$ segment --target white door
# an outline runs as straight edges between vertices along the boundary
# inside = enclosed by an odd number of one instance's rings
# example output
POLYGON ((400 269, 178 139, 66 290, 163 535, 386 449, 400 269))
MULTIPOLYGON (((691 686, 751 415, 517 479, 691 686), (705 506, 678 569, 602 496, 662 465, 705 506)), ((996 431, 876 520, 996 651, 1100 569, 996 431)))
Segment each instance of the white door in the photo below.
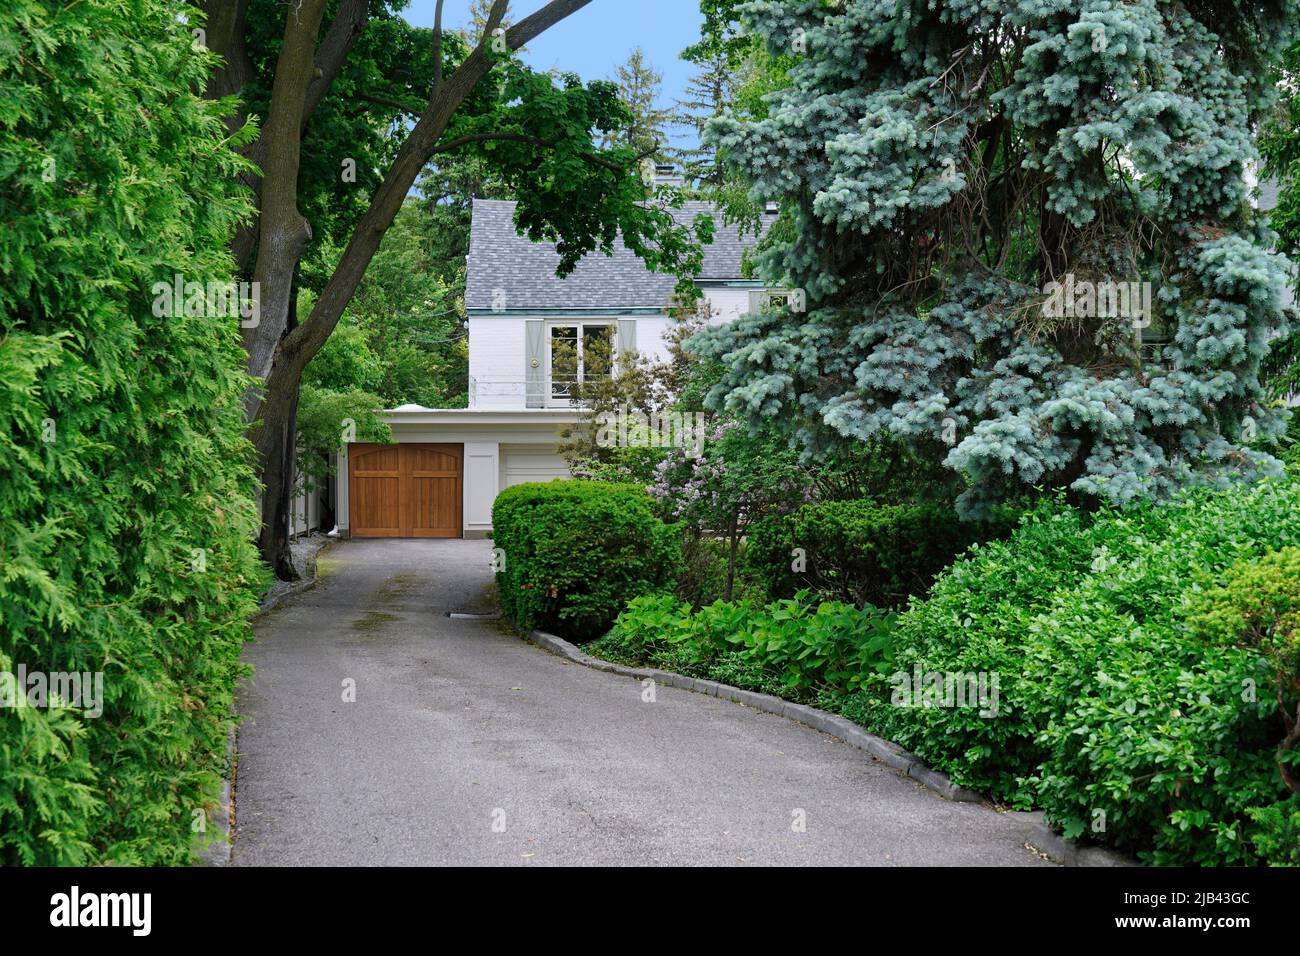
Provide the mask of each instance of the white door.
POLYGON ((528 482, 547 482, 558 478, 567 479, 570 475, 565 459, 557 453, 554 445, 502 445, 500 450, 502 475, 501 489, 528 482))

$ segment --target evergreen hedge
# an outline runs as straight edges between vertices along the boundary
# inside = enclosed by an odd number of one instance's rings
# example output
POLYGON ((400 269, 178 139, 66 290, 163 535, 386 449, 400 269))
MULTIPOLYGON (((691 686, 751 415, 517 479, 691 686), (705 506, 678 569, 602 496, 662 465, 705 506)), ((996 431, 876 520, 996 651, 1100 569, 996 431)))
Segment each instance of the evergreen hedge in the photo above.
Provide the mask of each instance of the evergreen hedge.
POLYGON ((992 522, 961 521, 951 506, 926 503, 882 504, 869 500, 811 502, 789 514, 763 518, 751 528, 745 560, 753 578, 765 589, 769 601, 790 597, 804 589, 858 606, 897 607, 906 603, 909 596, 923 594, 937 574, 973 543, 1010 533, 1014 525, 1009 519, 992 522))
POLYGON ((246 204, 232 186, 239 162, 230 148, 222 108, 201 98, 212 58, 176 18, 178 6, 158 0, 103 0, 66 4, 14 0, 0 19, 0 547, 0 671, 103 673, 103 707, 0 708, 0 864, 182 864, 190 861, 223 772, 234 682, 262 574, 255 552, 254 476, 242 430, 241 394, 247 383, 237 317, 157 317, 152 286, 180 274, 191 282, 230 281, 227 241, 246 204))
POLYGON ((654 513, 652 502, 643 487, 583 480, 520 484, 500 493, 493 507, 493 532, 500 564, 496 578, 504 612, 524 628, 541 628, 577 641, 601 636, 633 598, 671 587, 681 556, 678 527, 663 523, 654 513))

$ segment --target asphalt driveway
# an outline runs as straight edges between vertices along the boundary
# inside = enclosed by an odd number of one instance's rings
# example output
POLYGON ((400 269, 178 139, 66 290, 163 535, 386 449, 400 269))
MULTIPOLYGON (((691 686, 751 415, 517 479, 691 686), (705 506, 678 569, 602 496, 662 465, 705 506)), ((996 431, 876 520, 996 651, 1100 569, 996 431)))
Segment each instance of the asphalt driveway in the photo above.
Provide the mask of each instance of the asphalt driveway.
POLYGON ((951 803, 838 740, 791 721, 703 695, 660 686, 654 703, 644 702, 638 681, 569 663, 521 640, 498 621, 448 618, 448 613, 491 613, 494 609, 489 542, 423 540, 341 541, 322 556, 320 584, 261 620, 246 656, 257 672, 242 690, 233 865, 645 865, 649 864, 784 865, 1049 865, 1025 847, 1029 825, 980 805, 951 803))

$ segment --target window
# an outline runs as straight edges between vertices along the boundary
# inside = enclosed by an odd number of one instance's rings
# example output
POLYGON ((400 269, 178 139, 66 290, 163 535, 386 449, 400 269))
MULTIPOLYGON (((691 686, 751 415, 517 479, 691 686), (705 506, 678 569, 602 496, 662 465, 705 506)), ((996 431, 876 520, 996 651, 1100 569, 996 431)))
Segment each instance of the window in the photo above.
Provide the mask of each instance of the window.
POLYGON ((751 291, 749 295, 749 312, 753 314, 776 312, 787 309, 792 313, 801 313, 806 311, 806 297, 803 289, 766 289, 758 291, 751 291))
POLYGON ((555 323, 550 326, 548 338, 549 400, 552 404, 567 404, 573 400, 573 384, 593 381, 598 378, 608 378, 612 372, 614 359, 614 324, 607 322, 555 323))

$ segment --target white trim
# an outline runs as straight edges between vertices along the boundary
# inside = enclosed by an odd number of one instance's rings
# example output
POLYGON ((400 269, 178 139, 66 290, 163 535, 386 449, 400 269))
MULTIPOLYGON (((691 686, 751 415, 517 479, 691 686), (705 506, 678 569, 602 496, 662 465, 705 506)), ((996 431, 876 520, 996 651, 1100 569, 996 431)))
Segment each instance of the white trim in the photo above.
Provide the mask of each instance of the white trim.
POLYGON ((586 409, 568 408, 553 408, 536 409, 503 409, 483 408, 461 409, 428 409, 386 410, 379 413, 382 420, 390 426, 407 426, 416 425, 486 427, 519 425, 538 427, 547 425, 558 426, 580 423, 590 414, 586 409))

